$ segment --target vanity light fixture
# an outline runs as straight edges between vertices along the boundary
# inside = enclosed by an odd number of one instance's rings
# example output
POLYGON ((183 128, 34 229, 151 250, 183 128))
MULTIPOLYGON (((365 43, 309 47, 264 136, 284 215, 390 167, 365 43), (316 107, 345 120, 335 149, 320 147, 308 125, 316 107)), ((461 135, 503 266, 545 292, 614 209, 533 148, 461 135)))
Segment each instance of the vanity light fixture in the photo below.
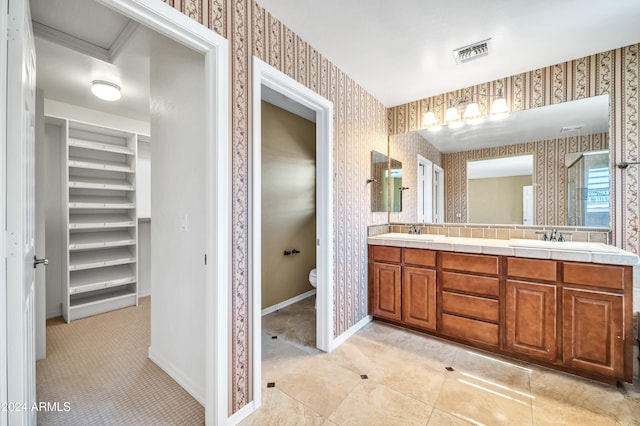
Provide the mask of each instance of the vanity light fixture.
POLYGON ((491 118, 496 120, 505 118, 509 115, 506 100, 503 95, 502 88, 500 88, 498 92, 497 98, 493 101, 490 112, 491 118))
MULTIPOLYGON (((487 115, 494 120, 503 119, 509 116, 509 111, 506 100, 503 95, 502 88, 499 88, 497 95, 484 94, 480 93, 472 94, 470 98, 465 97, 454 100, 450 100, 450 105, 445 113, 443 123, 453 130, 462 127, 465 123, 472 124, 478 124, 482 122, 487 115), (492 103, 488 114, 482 115, 479 105, 475 100, 475 96, 482 96, 490 98, 495 98, 492 103), (458 107, 465 106, 463 115, 461 119, 458 107)), ((442 129, 434 113, 428 104, 427 111, 423 116, 422 125, 428 130, 434 132, 442 129)), ((443 105, 441 103, 437 106, 443 105)))
POLYGON ((473 125, 481 123, 483 120, 479 107, 478 103, 474 100, 474 96, 472 94, 471 98, 471 102, 466 106, 465 111, 463 115, 464 118, 468 123, 473 125))
POLYGON ((91 90, 94 95, 99 98, 106 101, 118 101, 121 97, 121 88, 117 85, 113 83, 107 81, 101 80, 93 80, 91 90))

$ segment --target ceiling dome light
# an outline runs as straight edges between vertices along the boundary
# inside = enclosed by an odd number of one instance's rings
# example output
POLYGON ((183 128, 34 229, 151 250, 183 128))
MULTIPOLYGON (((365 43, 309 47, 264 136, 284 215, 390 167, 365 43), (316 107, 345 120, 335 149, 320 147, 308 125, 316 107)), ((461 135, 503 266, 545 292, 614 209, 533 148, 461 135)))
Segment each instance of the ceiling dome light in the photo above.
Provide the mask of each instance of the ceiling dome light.
POLYGON ((113 83, 107 81, 99 80, 93 80, 91 90, 94 95, 99 98, 106 101, 118 101, 121 97, 121 88, 117 85, 113 83))

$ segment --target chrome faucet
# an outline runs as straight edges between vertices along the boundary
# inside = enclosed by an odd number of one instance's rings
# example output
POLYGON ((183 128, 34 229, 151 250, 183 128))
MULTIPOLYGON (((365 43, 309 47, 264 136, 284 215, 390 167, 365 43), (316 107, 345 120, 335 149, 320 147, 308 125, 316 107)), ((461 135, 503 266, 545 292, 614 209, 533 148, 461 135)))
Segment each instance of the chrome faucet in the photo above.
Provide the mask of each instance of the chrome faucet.
POLYGON ((417 225, 410 225, 408 233, 411 234, 421 234, 421 229, 419 229, 415 226, 417 225))
POLYGON ((564 242, 565 241, 565 237, 564 236, 561 232, 554 228, 549 239, 552 241, 564 242))

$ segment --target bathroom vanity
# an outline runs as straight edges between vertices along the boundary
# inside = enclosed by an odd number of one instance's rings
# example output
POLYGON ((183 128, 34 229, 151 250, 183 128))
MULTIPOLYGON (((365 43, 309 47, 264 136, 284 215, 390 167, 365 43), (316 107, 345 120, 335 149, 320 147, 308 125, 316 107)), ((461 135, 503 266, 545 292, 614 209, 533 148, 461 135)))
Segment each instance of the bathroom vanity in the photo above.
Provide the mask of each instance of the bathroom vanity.
POLYGON ((568 243, 535 242, 449 237, 430 235, 384 234, 369 238, 369 312, 374 318, 500 354, 613 384, 617 381, 631 382, 633 373, 632 293, 633 281, 633 265, 638 264, 638 257, 611 246, 568 243))

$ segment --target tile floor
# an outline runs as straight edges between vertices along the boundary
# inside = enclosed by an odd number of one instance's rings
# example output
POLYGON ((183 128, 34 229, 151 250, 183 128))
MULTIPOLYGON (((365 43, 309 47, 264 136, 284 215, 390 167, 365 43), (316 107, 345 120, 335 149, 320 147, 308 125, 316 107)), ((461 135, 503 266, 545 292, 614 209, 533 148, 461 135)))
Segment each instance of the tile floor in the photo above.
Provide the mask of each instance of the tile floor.
POLYGON ((263 335, 262 386, 262 407, 240 424, 246 425, 526 425, 640 425, 640 385, 617 388, 504 358, 496 357, 469 348, 373 321, 331 353, 318 353, 303 350, 282 340, 263 335))

